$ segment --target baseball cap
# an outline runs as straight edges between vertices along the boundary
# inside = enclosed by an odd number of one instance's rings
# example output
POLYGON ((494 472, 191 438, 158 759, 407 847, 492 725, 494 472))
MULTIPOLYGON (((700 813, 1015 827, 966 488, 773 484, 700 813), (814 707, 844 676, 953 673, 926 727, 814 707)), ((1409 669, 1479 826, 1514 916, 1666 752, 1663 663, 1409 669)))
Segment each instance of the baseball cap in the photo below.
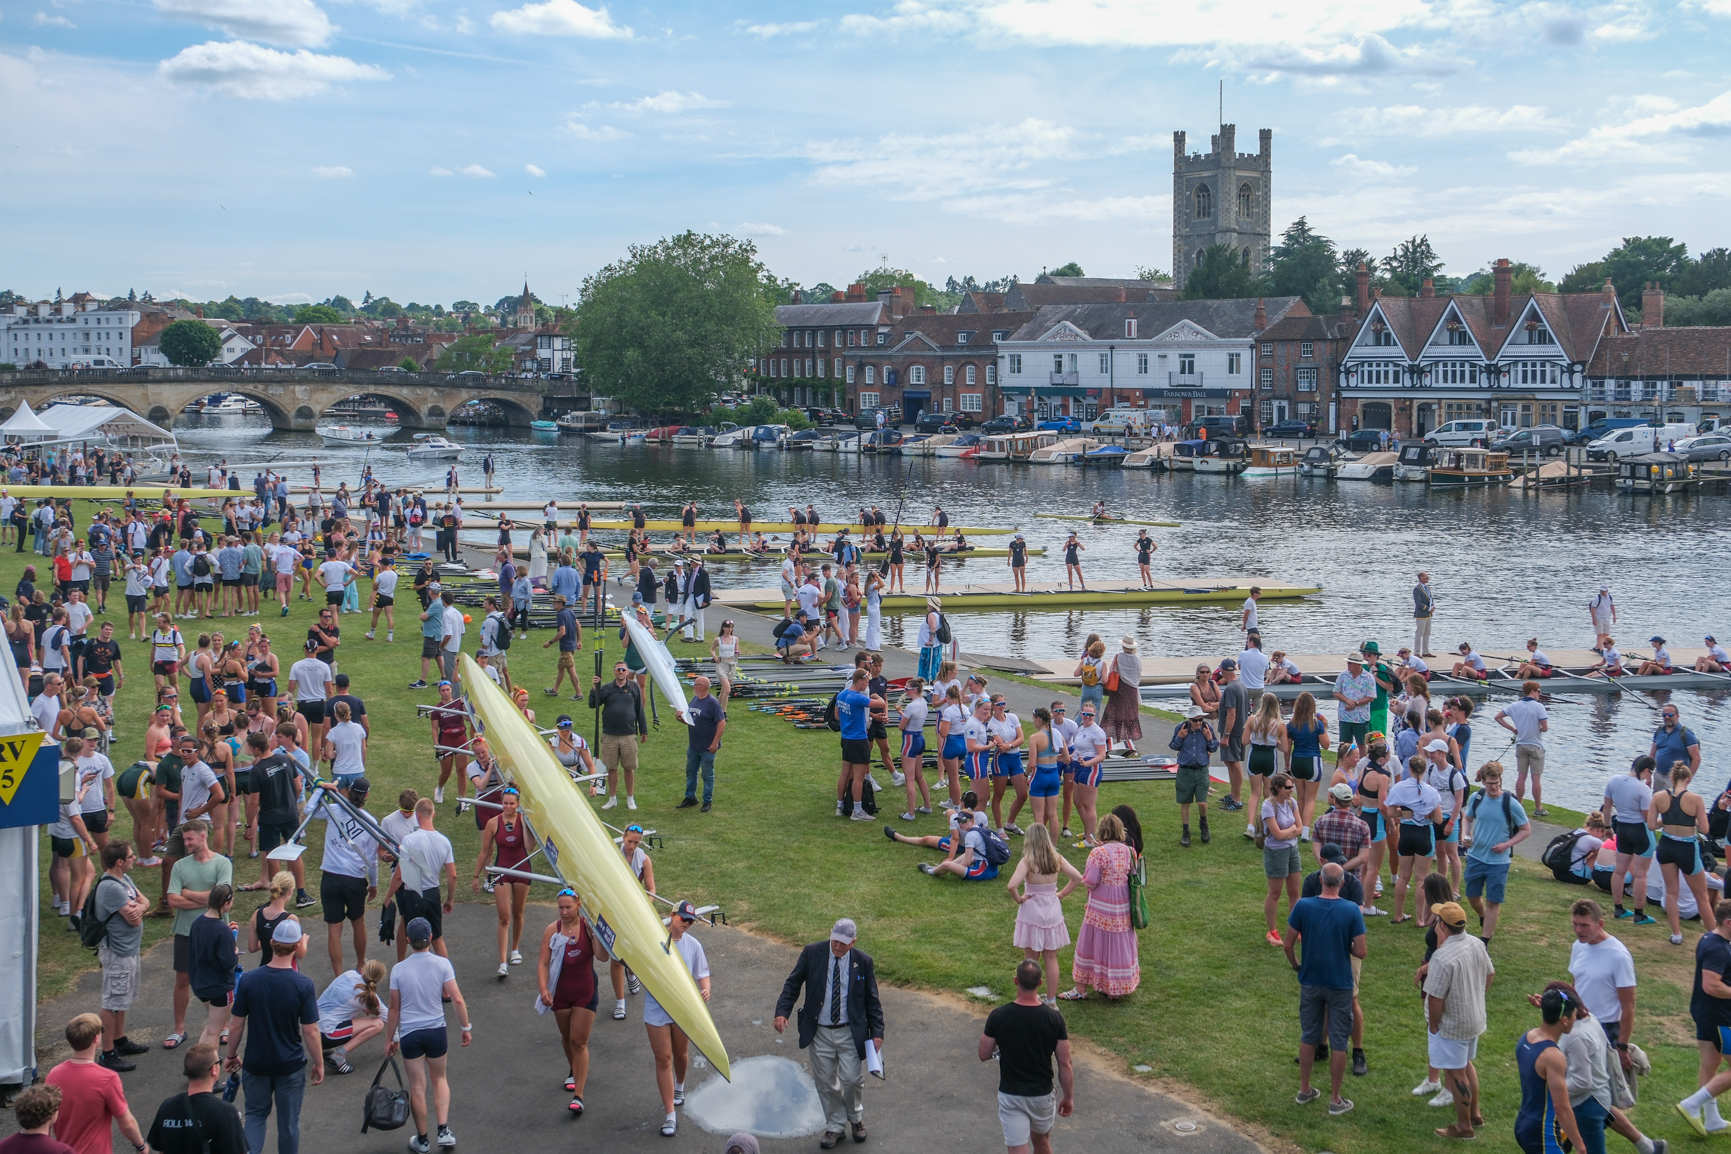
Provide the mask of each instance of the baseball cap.
POLYGON ((1431 908, 1439 920, 1452 929, 1460 929, 1466 925, 1466 915, 1463 909, 1458 903, 1448 902, 1431 908))
POLYGON ((563 728, 571 727, 573 724, 572 718, 568 715, 560 714, 556 720, 556 727, 563 728))
POLYGON ((632 598, 632 605, 644 604, 644 596, 640 593, 633 593, 632 598))
POLYGON ((1332 786, 1329 791, 1329 795, 1334 799, 1345 802, 1351 801, 1353 794, 1353 787, 1343 782, 1332 786))
POLYGON ((1227 658, 1221 662, 1219 668, 1223 671, 1235 671, 1238 667, 1235 659, 1227 658))
POLYGON ((829 940, 851 945, 857 938, 857 926, 853 920, 845 917, 835 921, 829 936, 829 940))
POLYGON ((1347 859, 1342 847, 1336 843, 1331 842, 1323 844, 1320 850, 1321 859, 1326 863, 1330 862, 1340 864, 1344 864, 1347 859))
POLYGON ((690 901, 680 901, 674 910, 674 915, 684 921, 691 922, 698 920, 698 914, 696 909, 690 901))
POLYGON ((370 793, 370 782, 364 774, 356 777, 348 784, 348 788, 351 793, 355 793, 366 794, 370 793))
POLYGON ((748 1133, 742 1132, 734 1135, 728 1139, 724 1154, 760 1154, 760 1146, 756 1138, 748 1133))
POLYGON ((1655 635, 1649 638, 1650 643, 1657 644, 1665 644, 1665 639, 1661 636, 1655 635))
POLYGON ((1426 752, 1446 752, 1449 747, 1448 742, 1440 738, 1436 738, 1426 744, 1424 748, 1426 752))
POLYGON ((299 944, 302 939, 302 933, 300 923, 292 917, 285 919, 278 923, 272 934, 272 942, 290 945, 299 944))
POLYGON ((423 942, 430 941, 432 936, 432 929, 429 921, 421 916, 410 920, 406 928, 408 940, 412 942, 423 942))

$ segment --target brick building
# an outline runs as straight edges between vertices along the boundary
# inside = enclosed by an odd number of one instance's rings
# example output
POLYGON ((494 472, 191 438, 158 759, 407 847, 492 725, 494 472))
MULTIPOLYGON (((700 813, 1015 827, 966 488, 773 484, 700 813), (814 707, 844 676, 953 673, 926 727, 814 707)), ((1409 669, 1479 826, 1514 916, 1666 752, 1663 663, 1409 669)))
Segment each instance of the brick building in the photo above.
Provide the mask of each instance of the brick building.
POLYGON ((1319 434, 1337 431, 1338 412, 1334 405, 1334 385, 1340 353, 1356 324, 1350 313, 1324 317, 1294 312, 1266 327, 1257 335, 1255 425, 1259 429, 1288 420, 1302 420, 1313 424, 1319 434))
POLYGON ((879 407, 900 407, 904 421, 913 421, 923 410, 962 414, 977 422, 999 413, 997 344, 1033 317, 1033 313, 916 313, 900 318, 889 328, 882 345, 865 349, 850 349, 841 360, 848 407, 857 414, 879 407))
POLYGON ((777 305, 776 318, 781 327, 777 344, 753 359, 749 373, 756 391, 772 393, 785 405, 836 404, 842 398, 845 379, 844 358, 853 351, 884 346, 895 321, 917 311, 914 288, 899 286, 879 292, 872 300, 858 283, 828 302, 777 305))

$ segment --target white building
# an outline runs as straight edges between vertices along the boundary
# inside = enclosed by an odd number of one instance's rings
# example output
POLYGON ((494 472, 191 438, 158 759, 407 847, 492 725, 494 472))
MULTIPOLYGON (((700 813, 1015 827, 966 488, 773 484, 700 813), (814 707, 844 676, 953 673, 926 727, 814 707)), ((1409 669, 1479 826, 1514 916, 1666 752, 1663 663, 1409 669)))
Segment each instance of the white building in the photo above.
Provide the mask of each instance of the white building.
POLYGON ((562 334, 537 333, 535 339, 537 364, 540 373, 556 373, 567 374, 573 372, 575 367, 575 353, 569 338, 562 334))
POLYGON ((0 313, 0 360, 22 367, 41 363, 52 369, 95 367, 130 367, 134 362, 133 332, 141 319, 141 312, 134 308, 111 309, 89 301, 81 307, 71 302, 53 304, 45 302, 34 305, 15 305, 10 313, 0 313))

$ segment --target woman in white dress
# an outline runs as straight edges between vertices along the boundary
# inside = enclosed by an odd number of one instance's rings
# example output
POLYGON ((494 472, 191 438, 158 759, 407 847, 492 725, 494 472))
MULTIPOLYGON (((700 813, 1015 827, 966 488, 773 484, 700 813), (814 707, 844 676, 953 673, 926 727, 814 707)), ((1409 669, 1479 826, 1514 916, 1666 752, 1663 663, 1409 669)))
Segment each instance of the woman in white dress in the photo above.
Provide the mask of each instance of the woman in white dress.
POLYGON ((545 534, 543 528, 537 527, 531 534, 529 541, 529 575, 532 587, 545 589, 548 573, 548 552, 545 534))
POLYGON ((882 649, 881 632, 881 604, 885 583, 884 576, 875 568, 867 571, 865 590, 866 622, 863 649, 875 652, 882 649))

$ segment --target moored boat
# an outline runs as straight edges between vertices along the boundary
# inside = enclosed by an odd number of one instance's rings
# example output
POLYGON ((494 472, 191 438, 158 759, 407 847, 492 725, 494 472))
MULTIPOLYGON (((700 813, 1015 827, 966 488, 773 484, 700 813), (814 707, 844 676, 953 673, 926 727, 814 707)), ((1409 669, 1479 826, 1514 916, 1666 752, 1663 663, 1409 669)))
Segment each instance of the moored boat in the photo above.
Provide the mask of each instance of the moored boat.
POLYGON ((1403 446, 1393 469, 1393 477, 1395 481, 1424 483, 1428 481, 1431 468, 1436 464, 1441 450, 1429 444, 1422 442, 1403 446))
POLYGON ((1125 445, 1108 444, 1110 445, 1099 445, 1087 451, 1083 457, 1083 464, 1113 466, 1120 465, 1131 453, 1125 445))
POLYGON ((933 455, 940 458, 961 458, 977 452, 984 440, 981 435, 969 433, 955 436, 933 449, 933 455))
POLYGON ((1195 472, 1233 475, 1241 474, 1249 464, 1249 444, 1244 439, 1233 437, 1211 438, 1203 442, 1203 449, 1192 457, 1192 466, 1195 472))
POLYGON ((1654 453, 1625 458, 1618 462, 1616 486, 1627 492, 1668 494, 1700 483, 1697 466, 1681 454, 1671 453, 1654 453))
POLYGON ((1333 480, 1341 463, 1357 458, 1337 445, 1316 444, 1309 448, 1299 460, 1299 470, 1302 475, 1324 477, 1333 480))
POLYGON ((1366 454, 1350 461, 1342 460, 1335 470, 1335 479, 1342 481, 1391 481, 1398 455, 1392 452, 1375 452, 1366 454))
POLYGON ((1029 464, 1068 464, 1077 463, 1087 453, 1100 445, 1099 440, 1088 438, 1067 438, 1036 450, 1029 457, 1029 464))
POLYGON ((1493 452, 1479 448, 1446 448, 1438 451, 1437 461, 1429 470, 1429 483, 1433 486, 1444 487, 1485 486, 1507 484, 1513 477, 1506 452, 1493 452))
POLYGON ((1292 448, 1273 445, 1259 444, 1250 446, 1248 463, 1241 474, 1247 478, 1260 477, 1298 476, 1297 451, 1292 448))

